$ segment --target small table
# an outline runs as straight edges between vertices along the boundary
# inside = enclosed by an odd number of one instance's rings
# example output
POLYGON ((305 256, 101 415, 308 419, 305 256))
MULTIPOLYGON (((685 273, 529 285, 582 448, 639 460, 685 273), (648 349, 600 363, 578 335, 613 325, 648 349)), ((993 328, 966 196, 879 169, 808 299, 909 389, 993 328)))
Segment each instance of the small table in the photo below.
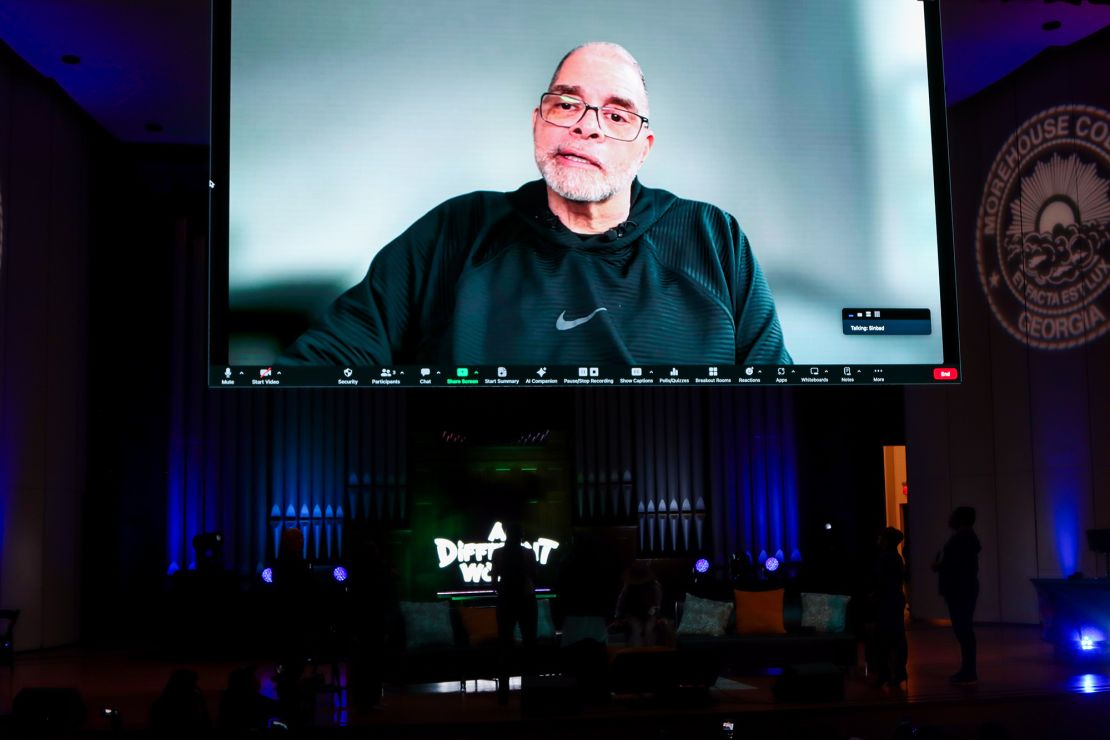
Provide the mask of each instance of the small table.
POLYGON ((1110 579, 1047 579, 1035 578, 1031 580, 1037 591, 1043 638, 1054 643, 1061 649, 1089 652, 1107 652, 1110 641, 1110 579))

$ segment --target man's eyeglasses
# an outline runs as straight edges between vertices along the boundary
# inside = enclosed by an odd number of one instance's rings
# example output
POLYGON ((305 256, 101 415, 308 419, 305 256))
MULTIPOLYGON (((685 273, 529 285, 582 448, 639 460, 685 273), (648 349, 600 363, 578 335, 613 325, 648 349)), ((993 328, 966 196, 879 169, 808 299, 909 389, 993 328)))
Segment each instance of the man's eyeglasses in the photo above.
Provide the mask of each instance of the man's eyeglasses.
POLYGON ((644 126, 649 122, 647 118, 627 110, 609 106, 592 106, 575 97, 559 93, 546 93, 541 96, 539 111, 542 119, 546 122, 560 127, 569 128, 580 122, 591 110, 595 112, 600 130, 608 137, 622 141, 632 141, 636 139, 644 126))

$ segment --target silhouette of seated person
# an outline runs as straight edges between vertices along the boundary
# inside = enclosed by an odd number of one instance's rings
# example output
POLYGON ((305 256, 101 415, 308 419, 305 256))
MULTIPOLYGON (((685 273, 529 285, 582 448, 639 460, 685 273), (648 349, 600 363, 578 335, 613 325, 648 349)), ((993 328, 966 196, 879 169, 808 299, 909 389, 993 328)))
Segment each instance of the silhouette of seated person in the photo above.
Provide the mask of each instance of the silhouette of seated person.
POLYGON ((514 627, 519 625, 523 644, 522 668, 527 673, 535 647, 537 629, 538 611, 535 593, 535 581, 537 574, 537 560, 533 550, 523 547, 524 529, 520 523, 512 522, 505 527, 506 537, 505 545, 494 552, 492 558, 491 578, 496 590, 496 612, 500 658, 499 664, 498 699, 503 704, 508 701, 510 656, 514 639, 514 627))
POLYGON ((211 722, 205 699, 199 688, 199 676, 194 670, 178 669, 171 675, 163 692, 153 703, 150 712, 149 729, 154 737, 190 737, 203 736, 211 730, 211 722))
POLYGON ((610 626, 610 632, 623 636, 626 646, 633 647, 669 646, 672 642, 668 625, 660 613, 663 596, 662 585, 646 563, 637 562, 626 571, 622 588, 617 599, 615 620, 610 626))
POLYGON ((227 687, 220 700, 217 723, 217 727, 222 731, 236 733, 266 730, 269 719, 278 716, 278 703, 260 693, 261 684, 256 675, 256 668, 253 664, 230 671, 227 687))

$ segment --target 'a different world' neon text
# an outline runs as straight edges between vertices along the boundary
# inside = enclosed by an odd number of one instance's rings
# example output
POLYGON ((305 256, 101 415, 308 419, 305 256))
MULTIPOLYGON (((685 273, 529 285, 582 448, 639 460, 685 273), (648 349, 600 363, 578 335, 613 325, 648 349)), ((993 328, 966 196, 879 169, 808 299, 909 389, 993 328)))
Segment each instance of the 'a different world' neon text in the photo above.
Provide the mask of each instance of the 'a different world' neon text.
MULTIPOLYGON (((493 553, 505 545, 506 535, 501 522, 495 522, 485 542, 472 542, 454 541, 443 538, 435 538, 434 543, 437 549, 438 564, 441 569, 457 563, 465 583, 492 583, 491 574, 493 553)), ((560 547, 558 542, 548 538, 541 537, 532 542, 523 542, 521 546, 534 551, 539 565, 546 565, 552 551, 560 547)))

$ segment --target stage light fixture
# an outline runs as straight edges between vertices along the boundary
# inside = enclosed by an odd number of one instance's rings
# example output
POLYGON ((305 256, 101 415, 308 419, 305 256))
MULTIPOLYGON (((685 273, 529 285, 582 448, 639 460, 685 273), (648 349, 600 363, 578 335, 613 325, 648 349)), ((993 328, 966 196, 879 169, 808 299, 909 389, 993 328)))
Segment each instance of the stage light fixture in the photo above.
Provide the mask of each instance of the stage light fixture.
POLYGON ((709 568, 709 561, 705 558, 701 558, 696 561, 694 568, 695 567, 696 572, 700 573, 704 573, 708 572, 709 568))
POLYGON ((333 570, 332 575, 335 581, 342 583, 348 578, 348 573, 346 569, 342 566, 336 566, 333 570))
POLYGON ((774 556, 769 556, 764 562, 764 566, 767 572, 773 572, 777 571, 780 565, 780 561, 774 556))
POLYGON ((1088 625, 1084 625, 1075 630, 1072 645, 1076 654, 1080 656, 1093 657, 1103 655, 1107 647, 1106 636, 1101 629, 1088 625))
POLYGON ((264 582, 268 584, 272 583, 273 579, 273 573, 272 568, 268 567, 263 569, 261 573, 261 577, 264 582))

